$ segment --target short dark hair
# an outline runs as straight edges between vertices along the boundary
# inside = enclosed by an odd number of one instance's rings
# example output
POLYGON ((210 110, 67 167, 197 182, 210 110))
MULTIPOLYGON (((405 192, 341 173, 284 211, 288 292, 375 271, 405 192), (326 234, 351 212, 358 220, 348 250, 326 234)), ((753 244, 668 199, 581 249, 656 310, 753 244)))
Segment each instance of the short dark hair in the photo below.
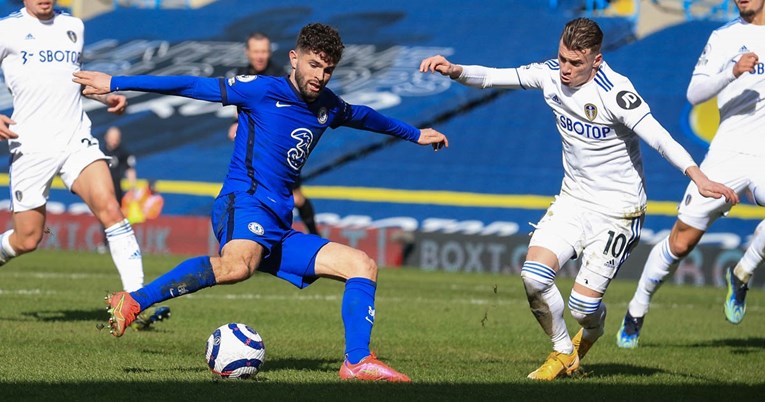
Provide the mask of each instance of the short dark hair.
POLYGON ((578 51, 584 51, 589 49, 596 53, 600 51, 603 39, 603 32, 595 21, 587 18, 577 18, 568 22, 565 26, 561 35, 561 41, 569 50, 578 51))
POLYGON ((269 40, 270 43, 270 40, 269 36, 262 32, 257 31, 259 32, 253 32, 249 34, 245 42, 246 46, 249 47, 249 44, 250 40, 269 40))
POLYGON ((327 62, 337 65, 342 57, 344 46, 337 30, 330 26, 318 23, 312 23, 303 27, 298 36, 296 44, 296 49, 304 51, 312 51, 318 54, 324 54, 323 59, 327 62))

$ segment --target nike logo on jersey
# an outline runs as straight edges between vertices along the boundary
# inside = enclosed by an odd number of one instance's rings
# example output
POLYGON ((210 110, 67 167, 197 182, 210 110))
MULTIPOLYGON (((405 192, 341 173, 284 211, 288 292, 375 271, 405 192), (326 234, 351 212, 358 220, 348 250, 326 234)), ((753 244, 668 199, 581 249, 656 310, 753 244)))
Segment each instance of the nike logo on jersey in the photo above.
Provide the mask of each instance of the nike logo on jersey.
POLYGON ((293 106, 290 104, 282 103, 279 101, 276 102, 276 107, 279 108, 288 107, 293 106))

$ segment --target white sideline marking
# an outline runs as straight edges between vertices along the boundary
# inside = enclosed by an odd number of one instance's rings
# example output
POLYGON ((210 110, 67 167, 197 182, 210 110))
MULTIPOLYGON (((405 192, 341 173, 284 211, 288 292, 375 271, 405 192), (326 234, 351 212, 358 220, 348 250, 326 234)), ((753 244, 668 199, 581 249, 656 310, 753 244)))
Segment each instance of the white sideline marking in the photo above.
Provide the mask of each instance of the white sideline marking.
POLYGON ((43 294, 47 295, 56 294, 56 291, 37 289, 13 289, 9 290, 5 289, 0 289, 0 295, 16 295, 35 296, 43 294))

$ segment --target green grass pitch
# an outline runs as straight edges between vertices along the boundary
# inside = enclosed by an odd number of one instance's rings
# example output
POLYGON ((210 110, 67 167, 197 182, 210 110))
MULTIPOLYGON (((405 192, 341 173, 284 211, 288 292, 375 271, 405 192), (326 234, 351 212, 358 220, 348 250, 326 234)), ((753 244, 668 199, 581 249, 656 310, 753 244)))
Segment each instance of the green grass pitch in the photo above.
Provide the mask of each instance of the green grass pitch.
MULTIPOLYGON (((413 384, 375 384, 339 381, 337 373, 343 355, 343 329, 340 314, 343 284, 325 279, 301 291, 268 275, 257 275, 244 283, 208 289, 164 303, 172 308, 172 318, 150 331, 128 331, 120 340, 95 327, 107 318, 102 299, 106 290, 120 288, 118 276, 108 255, 40 251, 15 260, 0 269, 0 400, 122 401, 371 400, 439 401, 443 400, 676 401, 762 400, 765 389, 765 292, 754 290, 749 293, 747 318, 738 327, 727 323, 722 316, 723 289, 665 286, 656 297, 637 350, 619 350, 615 345, 615 335, 636 282, 615 280, 605 298, 609 310, 606 333, 584 359, 581 375, 549 383, 534 383, 525 378, 550 352, 550 343, 530 313, 519 277, 482 274, 459 274, 403 269, 381 270, 376 305, 377 313, 371 346, 383 360, 412 377, 413 384), (244 322, 262 333, 267 349, 267 361, 255 380, 213 381, 204 361, 204 343, 213 329, 227 322, 244 322)), ((176 256, 144 256, 147 280, 152 280, 184 259, 176 256)), ((571 280, 558 283, 565 298, 570 292, 571 280)), ((567 314, 570 332, 576 333, 575 321, 567 314)))

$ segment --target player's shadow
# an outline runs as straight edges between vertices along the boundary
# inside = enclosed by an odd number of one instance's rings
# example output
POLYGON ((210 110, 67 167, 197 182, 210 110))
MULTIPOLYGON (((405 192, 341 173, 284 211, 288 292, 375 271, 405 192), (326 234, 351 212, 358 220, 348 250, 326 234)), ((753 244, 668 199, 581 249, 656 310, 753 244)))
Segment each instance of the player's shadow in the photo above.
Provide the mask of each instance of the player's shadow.
POLYGON ((589 364, 583 363, 575 377, 602 377, 625 376, 650 376, 667 372, 663 370, 653 367, 649 367, 633 365, 610 363, 601 363, 589 364))
POLYGON ((295 370, 299 371, 304 370, 326 372, 334 372, 339 370, 339 366, 340 364, 337 359, 317 359, 295 358, 281 358, 283 359, 270 360, 266 360, 265 365, 268 371, 289 370, 295 370))
MULTIPOLYGON (((730 338, 716 339, 688 344, 689 343, 666 343, 659 346, 664 347, 691 348, 693 349, 704 348, 729 348, 732 354, 741 354, 758 353, 763 349, 765 349, 765 337, 750 337, 746 338, 730 338)), ((641 348, 650 348, 655 346, 648 344, 641 344, 641 348)))
POLYGON ((761 349, 765 349, 765 338, 761 337, 750 337, 746 338, 734 338, 716 339, 682 346, 690 348, 709 347, 728 347, 736 349, 742 348, 761 349))
POLYGON ((108 314, 102 309, 94 309, 92 310, 68 310, 44 311, 22 312, 21 315, 43 322, 64 322, 87 321, 106 321, 108 314))

